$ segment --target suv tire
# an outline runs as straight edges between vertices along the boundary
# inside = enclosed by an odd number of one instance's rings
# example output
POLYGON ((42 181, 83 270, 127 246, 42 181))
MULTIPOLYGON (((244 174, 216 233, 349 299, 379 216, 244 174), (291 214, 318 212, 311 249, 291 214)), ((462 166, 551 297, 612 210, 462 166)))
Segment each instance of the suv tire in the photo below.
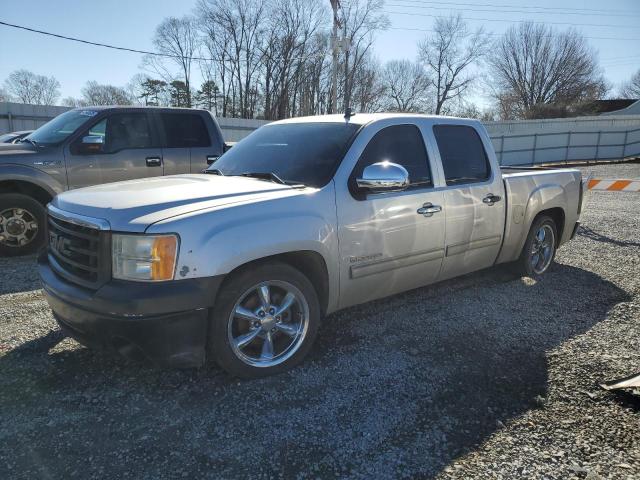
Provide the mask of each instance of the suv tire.
POLYGON ((44 206, 32 197, 17 193, 0 194, 0 256, 20 256, 34 253, 44 244, 46 215, 44 206))

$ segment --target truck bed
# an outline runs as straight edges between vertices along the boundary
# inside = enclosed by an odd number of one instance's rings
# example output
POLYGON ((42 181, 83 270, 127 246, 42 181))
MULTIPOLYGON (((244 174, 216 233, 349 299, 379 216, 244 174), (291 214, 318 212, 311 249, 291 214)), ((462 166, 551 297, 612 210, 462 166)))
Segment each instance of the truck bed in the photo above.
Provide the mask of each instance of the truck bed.
POLYGON ((580 194, 581 174, 580 170, 565 168, 561 169, 540 167, 509 167, 500 169, 505 187, 506 203, 506 210, 504 243, 497 263, 509 262, 517 259, 521 251, 535 212, 540 210, 539 205, 548 204, 562 206, 558 213, 550 212, 551 215, 557 214, 556 222, 558 226, 559 246, 570 239, 578 214, 580 194))

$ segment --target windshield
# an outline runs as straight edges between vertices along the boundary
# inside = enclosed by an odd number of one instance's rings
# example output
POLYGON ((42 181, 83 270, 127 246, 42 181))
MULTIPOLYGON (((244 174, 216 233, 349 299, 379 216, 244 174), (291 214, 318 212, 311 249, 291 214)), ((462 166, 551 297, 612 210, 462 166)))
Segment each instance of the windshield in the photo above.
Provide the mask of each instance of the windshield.
POLYGON ((224 176, 240 175, 250 173, 272 173, 287 183, 298 183, 315 187, 322 187, 330 180, 337 166, 358 129, 358 125, 339 123, 291 123, 266 126, 259 129, 238 143, 217 160, 208 170, 218 170, 224 176))
POLYGON ((30 140, 42 145, 55 144, 62 142, 88 120, 96 115, 98 112, 94 110, 83 110, 71 110, 56 117, 42 126, 26 137, 30 140))

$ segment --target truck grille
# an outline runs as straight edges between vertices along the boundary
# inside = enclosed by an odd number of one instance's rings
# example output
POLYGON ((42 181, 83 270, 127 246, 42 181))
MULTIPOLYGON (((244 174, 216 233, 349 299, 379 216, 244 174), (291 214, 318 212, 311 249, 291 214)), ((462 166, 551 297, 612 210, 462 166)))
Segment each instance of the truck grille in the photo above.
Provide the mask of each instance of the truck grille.
POLYGON ((88 288, 96 289, 103 285, 110 277, 110 237, 109 232, 64 220, 56 216, 48 215, 48 252, 49 262, 52 267, 59 275, 72 282, 88 288))

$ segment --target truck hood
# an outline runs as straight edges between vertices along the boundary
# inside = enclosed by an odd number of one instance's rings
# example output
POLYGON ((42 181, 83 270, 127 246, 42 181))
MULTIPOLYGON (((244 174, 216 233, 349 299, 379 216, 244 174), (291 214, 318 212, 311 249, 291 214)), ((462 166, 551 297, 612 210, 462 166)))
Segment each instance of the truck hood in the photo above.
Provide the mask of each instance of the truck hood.
POLYGON ((240 177, 226 177, 208 174, 189 174, 127 181, 101 185, 69 191, 56 196, 52 204, 63 211, 108 221, 113 231, 144 232, 147 227, 159 221, 200 210, 207 210, 235 204, 266 200, 295 194, 301 189, 256 179, 240 177))
POLYGON ((10 144, 0 143, 0 161, 1 161, 9 156, 31 154, 37 153, 38 149, 34 146, 31 143, 22 143, 14 144, 10 144))

